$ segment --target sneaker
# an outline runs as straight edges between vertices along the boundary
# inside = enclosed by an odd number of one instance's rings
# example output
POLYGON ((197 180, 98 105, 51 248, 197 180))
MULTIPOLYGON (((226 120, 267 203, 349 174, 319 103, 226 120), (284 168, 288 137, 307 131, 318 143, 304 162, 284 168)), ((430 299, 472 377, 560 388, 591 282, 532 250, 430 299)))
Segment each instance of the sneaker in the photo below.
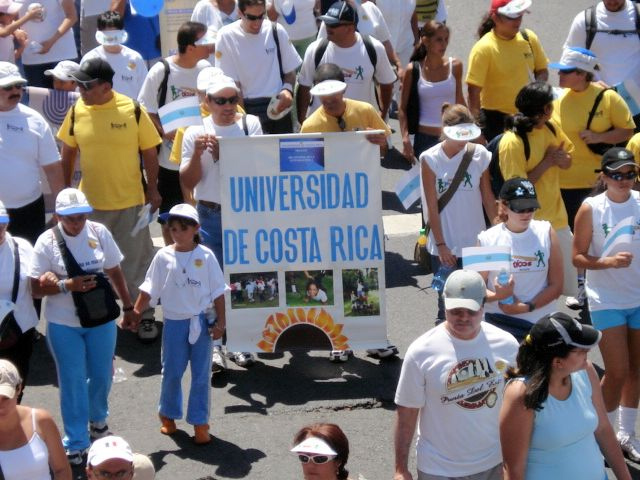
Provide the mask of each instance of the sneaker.
POLYGON ((367 349, 366 352, 371 356, 381 359, 390 357, 399 353, 398 349, 395 345, 390 345, 384 348, 374 349, 367 349))
POLYGON ((142 319, 138 328, 137 335, 140 342, 145 343, 151 343, 155 341, 158 336, 158 329, 153 318, 147 319, 142 319))
POLYGON ((82 450, 72 450, 74 451, 67 450, 66 453, 67 459, 69 463, 72 467, 75 466, 81 466, 85 462, 86 458, 85 459, 88 449, 82 450))
POLYGON ((348 361, 351 356, 353 356, 353 351, 349 349, 343 350, 332 350, 329 356, 329 360, 334 363, 343 363, 348 361))
POLYGON ((626 433, 621 432, 617 432, 617 438, 624 455, 626 457, 633 462, 640 463, 640 442, 637 438, 626 433))
POLYGON ((585 306, 586 298, 586 293, 584 284, 580 284, 578 287, 578 294, 574 297, 567 297, 565 304, 568 308, 575 310, 580 310, 585 306))
POLYGON ((110 432, 107 423, 103 421, 104 422, 90 422, 89 430, 90 434, 90 438, 92 443, 96 440, 113 434, 110 432))
POLYGON ((256 361, 252 353, 246 352, 234 352, 231 357, 231 358, 238 366, 243 367, 247 367, 251 365, 256 361))
POLYGON ((220 373, 224 372, 227 368, 226 359, 222 351, 222 347, 218 345, 214 345, 213 349, 212 358, 212 365, 211 369, 213 374, 220 373))

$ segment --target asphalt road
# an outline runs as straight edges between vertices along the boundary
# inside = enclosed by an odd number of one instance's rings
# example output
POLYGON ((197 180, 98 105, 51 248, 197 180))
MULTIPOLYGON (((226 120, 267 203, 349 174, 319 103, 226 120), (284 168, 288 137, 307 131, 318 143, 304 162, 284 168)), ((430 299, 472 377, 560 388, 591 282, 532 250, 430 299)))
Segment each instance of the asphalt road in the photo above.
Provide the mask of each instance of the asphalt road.
MULTIPOLYGON (((178 423, 179 433, 172 437, 161 436, 156 415, 160 376, 160 344, 140 345, 132 334, 119 332, 116 364, 123 369, 128 379, 114 385, 111 393, 109 425, 112 431, 128 439, 135 450, 149 455, 156 466, 158 479, 195 479, 208 475, 218 479, 292 479, 301 477, 299 462, 289 451, 293 435, 302 426, 319 420, 340 424, 350 439, 351 455, 348 464, 352 479, 391 479, 393 470, 394 393, 402 359, 383 361, 373 360, 360 352, 347 363, 338 365, 329 363, 326 352, 263 357, 250 369, 239 368, 230 362, 228 373, 214 383, 211 422, 214 439, 208 446, 196 447, 190 441, 191 428, 183 422, 178 423)), ((390 340, 404 352, 412 340, 433 326, 436 308, 435 293, 428 288, 431 278, 421 274, 411 260, 417 232, 410 227, 417 222, 415 215, 406 217, 409 227, 397 230, 405 233, 389 235, 386 240, 386 283, 388 330, 390 340)), ((523 24, 537 32, 551 61, 559 60, 562 44, 573 16, 592 2, 585 0, 559 1, 537 0, 523 24)), ((23 403, 48 409, 61 427, 54 365, 43 339, 37 343, 32 362, 33 373, 23 403)), ((480 17, 489 4, 487 0, 447 0, 451 30, 450 53, 466 61, 480 17)), ((382 162, 384 216, 406 214, 392 192, 394 184, 408 166, 396 156, 391 155, 382 162)), ((396 132, 393 143, 399 147, 401 143, 396 132)), ((597 351, 592 353, 593 361, 599 362, 597 351)), ((392 127, 398 129, 397 122, 391 121, 392 127)), ((635 478, 640 478, 637 470, 633 469, 635 478)))

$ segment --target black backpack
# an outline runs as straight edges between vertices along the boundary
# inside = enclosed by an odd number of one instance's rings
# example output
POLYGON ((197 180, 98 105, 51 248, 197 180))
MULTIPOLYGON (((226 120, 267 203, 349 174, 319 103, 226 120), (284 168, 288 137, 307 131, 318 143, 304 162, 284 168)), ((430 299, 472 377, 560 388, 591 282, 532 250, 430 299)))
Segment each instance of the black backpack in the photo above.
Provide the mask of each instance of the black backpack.
MULTIPOLYGON (((505 180, 500 169, 499 145, 504 133, 502 133, 493 138, 486 146, 487 150, 491 153, 491 159, 489 167, 489 171, 492 191, 497 199, 500 191, 505 180)), ((514 128, 512 131, 522 140, 524 149, 525 159, 528 162, 530 155, 530 145, 527 135, 521 136, 514 128)), ((545 126, 556 136, 556 129, 550 122, 546 122, 545 126)))
POLYGON ((611 30, 601 30, 597 28, 597 22, 595 12, 595 6, 591 6, 584 11, 585 17, 586 36, 585 49, 590 49, 596 34, 600 32, 615 35, 624 35, 636 33, 640 39, 640 8, 637 2, 634 4, 635 8, 635 29, 627 30, 619 30, 615 29, 611 30))

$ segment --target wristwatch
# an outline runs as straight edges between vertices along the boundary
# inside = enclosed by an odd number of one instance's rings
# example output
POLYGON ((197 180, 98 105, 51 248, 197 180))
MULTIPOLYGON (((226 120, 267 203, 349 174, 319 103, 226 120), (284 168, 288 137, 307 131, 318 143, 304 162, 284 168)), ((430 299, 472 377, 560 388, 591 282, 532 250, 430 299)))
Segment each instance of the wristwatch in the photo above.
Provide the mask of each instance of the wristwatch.
POLYGON ((529 312, 533 312, 536 308, 535 304, 532 302, 524 302, 529 308, 529 312))

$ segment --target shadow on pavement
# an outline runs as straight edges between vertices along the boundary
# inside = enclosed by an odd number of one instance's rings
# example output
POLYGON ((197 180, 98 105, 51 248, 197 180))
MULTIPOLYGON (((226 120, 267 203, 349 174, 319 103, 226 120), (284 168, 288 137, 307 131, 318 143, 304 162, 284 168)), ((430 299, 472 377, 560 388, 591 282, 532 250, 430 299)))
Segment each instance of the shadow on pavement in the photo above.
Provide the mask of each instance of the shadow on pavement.
POLYGON ((402 363, 400 359, 396 357, 378 361, 353 357, 345 363, 331 363, 328 359, 328 353, 313 357, 306 352, 292 352, 289 361, 280 367, 271 365, 267 362, 257 361, 251 368, 240 370, 230 369, 225 373, 214 377, 213 388, 227 387, 229 394, 243 401, 243 404, 229 406, 225 408, 225 414, 242 413, 256 413, 267 416, 269 409, 279 404, 288 406, 298 405, 308 409, 327 407, 322 402, 333 402, 328 408, 332 409, 367 408, 379 407, 393 409, 393 398, 402 363))
POLYGON ((144 344, 139 341, 136 334, 131 332, 118 329, 116 348, 116 356, 120 357, 125 361, 134 365, 139 365, 138 369, 130 374, 134 376, 142 378, 160 375, 161 371, 161 353, 162 322, 155 321, 159 331, 157 339, 152 343, 144 344))

